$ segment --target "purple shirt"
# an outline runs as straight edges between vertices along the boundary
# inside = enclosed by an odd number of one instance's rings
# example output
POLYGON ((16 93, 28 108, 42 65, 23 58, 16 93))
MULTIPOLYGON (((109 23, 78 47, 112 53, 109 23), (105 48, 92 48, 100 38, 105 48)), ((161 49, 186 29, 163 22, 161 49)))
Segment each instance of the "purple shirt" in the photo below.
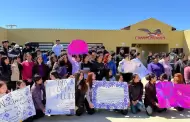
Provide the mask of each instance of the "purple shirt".
POLYGON ((152 73, 154 73, 157 77, 157 78, 161 77, 159 76, 165 72, 164 69, 163 65, 159 63, 155 63, 153 62, 149 64, 148 65, 148 70, 152 73))
POLYGON ((68 55, 68 58, 70 62, 72 65, 72 75, 73 75, 79 71, 80 69, 80 63, 78 62, 74 59, 73 59, 71 55, 68 55))
POLYGON ((44 74, 43 65, 39 65, 39 75, 42 77, 44 77, 44 74))

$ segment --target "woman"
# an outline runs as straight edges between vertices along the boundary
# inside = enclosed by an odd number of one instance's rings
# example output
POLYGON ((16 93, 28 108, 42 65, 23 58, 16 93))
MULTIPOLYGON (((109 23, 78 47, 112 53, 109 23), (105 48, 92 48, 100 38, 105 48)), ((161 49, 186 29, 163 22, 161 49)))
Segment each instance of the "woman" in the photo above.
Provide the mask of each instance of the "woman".
POLYGON ((184 68, 184 76, 185 82, 186 84, 190 84, 190 59, 187 64, 187 67, 184 68))
POLYGON ((106 54, 104 57, 104 61, 103 59, 104 64, 106 67, 107 68, 111 69, 112 71, 113 76, 115 76, 117 72, 116 65, 114 61, 112 61, 112 56, 110 54, 106 54))
POLYGON ((75 91, 75 95, 76 111, 76 115, 78 116, 82 115, 85 111, 84 102, 85 104, 85 97, 88 87, 84 79, 84 75, 81 71, 79 74, 78 72, 75 76, 75 83, 76 87, 75 91))
POLYGON ((44 117, 45 113, 44 115, 45 111, 45 100, 46 96, 45 92, 45 88, 43 84, 42 77, 39 75, 35 75, 34 78, 34 82, 35 82, 32 87, 31 90, 33 100, 36 111, 36 115, 32 118, 37 119, 38 119, 42 117, 44 117))
POLYGON ((11 64, 11 68, 12 72, 11 79, 12 89, 15 90, 16 88, 16 81, 19 81, 21 77, 19 76, 21 76, 22 66, 19 62, 20 57, 14 57, 13 59, 13 63, 11 64))
POLYGON ((153 113, 154 112, 162 112, 167 110, 165 109, 163 109, 159 108, 158 100, 156 96, 156 87, 155 85, 157 80, 157 76, 153 74, 149 74, 146 78, 146 80, 150 81, 146 84, 145 89, 145 97, 144 102, 147 114, 147 115, 151 116, 153 113))
POLYGON ((9 63, 9 58, 6 56, 5 56, 1 58, 1 67, 0 71, 1 75, 0 73, 0 79, 6 82, 9 90, 13 89, 13 86, 11 80, 12 71, 11 70, 11 65, 9 63))
POLYGON ((67 54, 64 54, 63 57, 63 61, 67 70, 68 78, 71 74, 72 76, 72 66, 68 59, 67 54))
POLYGON ((4 96, 5 94, 6 96, 7 91, 8 91, 6 83, 2 81, 0 81, 0 98, 4 96))
POLYGON ((140 80, 139 76, 136 74, 135 73, 132 77, 132 81, 129 86, 129 96, 131 103, 131 110, 133 114, 136 114, 139 110, 143 110, 144 106, 143 105, 142 99, 143 93, 143 85, 140 80))
POLYGON ((164 73, 165 73, 163 65, 158 62, 159 60, 159 55, 158 54, 154 54, 152 57, 153 62, 149 64, 148 63, 148 68, 149 72, 155 74, 158 80, 159 78, 160 80, 160 75, 164 73))
POLYGON ((88 72, 90 72, 92 68, 92 64, 89 62, 89 58, 87 54, 85 54, 84 53, 83 58, 81 65, 81 70, 84 74, 84 79, 86 79, 88 74, 88 72))
POLYGON ((88 76, 86 80, 87 88, 86 97, 85 102, 85 106, 88 113, 89 114, 91 115, 95 113, 94 105, 92 103, 92 87, 94 80, 95 82, 96 77, 94 73, 93 72, 89 72, 91 73, 88 73, 88 76))
POLYGON ((171 67, 169 60, 170 62, 170 56, 168 52, 167 54, 163 54, 162 57, 163 59, 158 62, 163 65, 165 73, 164 71, 164 73, 167 74, 168 80, 171 80, 172 74, 172 65, 171 67))
POLYGON ((47 63, 48 67, 49 67, 50 71, 52 70, 55 62, 57 62, 57 56, 54 54, 53 53, 50 57, 50 59, 47 63))
POLYGON ((168 75, 164 73, 164 75, 163 73, 160 77, 160 82, 169 82, 168 79, 168 75))
POLYGON ((62 79, 59 77, 59 73, 58 75, 57 71, 54 70, 50 72, 50 79, 53 80, 62 79))
POLYGON ((26 53, 26 58, 27 60, 22 62, 22 68, 23 66, 22 75, 22 80, 26 83, 27 87, 28 85, 32 86, 33 84, 32 79, 32 75, 33 77, 32 71, 34 64, 34 62, 32 60, 32 55, 30 53, 26 53))
POLYGON ((74 75, 74 74, 79 72, 80 68, 80 63, 81 59, 79 55, 76 55, 72 57, 71 55, 67 54, 67 56, 69 60, 72 65, 72 75, 74 75))
POLYGON ((123 75, 121 74, 117 74, 115 78, 117 80, 115 81, 124 82, 123 75))
MULTIPOLYGON (((181 73, 177 73, 174 75, 173 82, 175 84, 184 84, 183 77, 181 73)), ((175 107, 175 109, 177 109, 179 111, 183 111, 185 109, 181 107, 175 107)))
POLYGON ((39 74, 42 78, 44 82, 47 80, 48 80, 49 70, 48 66, 47 65, 43 63, 43 59, 41 55, 38 55, 36 59, 36 62, 32 70, 33 77, 35 74, 39 74))
POLYGON ((105 74, 106 72, 104 79, 103 77, 103 81, 116 81, 116 80, 112 73, 112 70, 108 69, 106 69, 105 74))
POLYGON ((55 63, 53 67, 53 70, 56 70, 58 72, 59 76, 61 79, 66 78, 67 78, 68 73, 67 75, 67 69, 63 60, 63 57, 60 56, 58 60, 59 61, 55 63))
POLYGON ((93 62, 92 65, 92 70, 91 68, 92 72, 94 72, 96 76, 96 80, 101 81, 105 75, 105 67, 103 63, 102 64, 103 56, 99 55, 97 55, 96 59, 97 60, 93 62))

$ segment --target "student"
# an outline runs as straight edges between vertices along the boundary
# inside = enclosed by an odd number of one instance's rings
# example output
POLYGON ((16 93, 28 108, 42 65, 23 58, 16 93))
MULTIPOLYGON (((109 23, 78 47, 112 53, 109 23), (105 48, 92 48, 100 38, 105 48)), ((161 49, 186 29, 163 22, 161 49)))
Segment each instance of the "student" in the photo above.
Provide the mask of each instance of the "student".
POLYGON ((84 74, 84 79, 86 79, 88 74, 88 72, 90 72, 92 68, 92 64, 89 62, 89 58, 87 54, 85 54, 84 53, 83 58, 81 65, 81 69, 84 74))
MULTIPOLYGON (((177 73, 174 75, 173 82, 175 84, 184 84, 183 77, 181 73, 177 73)), ((179 111, 183 111, 185 109, 181 107, 175 107, 175 109, 179 111)))
POLYGON ((32 71, 34 64, 33 60, 32 62, 32 57, 31 53, 27 53, 26 55, 26 59, 28 60, 22 62, 22 68, 23 66, 22 75, 22 79, 26 84, 27 85, 33 86, 31 85, 33 84, 32 77, 32 71))
POLYGON ((187 64, 187 67, 184 68, 184 76, 185 82, 186 84, 190 84, 190 59, 187 64))
POLYGON ((44 65, 43 59, 41 55, 38 55, 36 59, 36 62, 33 67, 32 71, 33 77, 35 74, 39 74, 42 78, 44 82, 45 81, 48 80, 49 70, 48 66, 45 64, 44 65))
POLYGON ((10 59, 6 56, 3 56, 1 60, 0 75, 0 79, 6 82, 9 90, 13 89, 12 88, 11 75, 12 74, 11 67, 9 60, 10 59))
POLYGON ((97 55, 96 59, 97 60, 92 62, 92 67, 91 71, 95 73, 96 76, 96 80, 101 81, 103 79, 105 72, 104 74, 105 70, 105 67, 103 62, 102 64, 103 56, 99 55, 97 55))
POLYGON ((59 74, 58 75, 57 71, 53 70, 54 71, 50 72, 50 78, 51 80, 55 80, 60 79, 59 74))
POLYGON ((53 67, 53 70, 56 70, 59 75, 59 77, 63 79, 63 78, 67 78, 68 73, 67 75, 67 69, 63 60, 63 56, 60 56, 58 60, 59 61, 55 63, 53 67))
POLYGON ((79 71, 80 69, 80 64, 81 66, 80 61, 81 59, 79 55, 76 55, 73 57, 67 53, 67 56, 69 60, 72 65, 72 75, 73 75, 79 71))
POLYGON ((85 104, 85 97, 88 87, 84 79, 84 75, 81 71, 79 74, 78 72, 75 76, 75 83, 76 87, 75 92, 75 98, 76 110, 76 114, 77 116, 81 116, 85 111, 84 102, 85 104))
POLYGON ((93 72, 89 72, 91 73, 88 73, 88 78, 87 76, 86 83, 88 88, 87 89, 85 102, 85 106, 88 113, 89 114, 91 115, 95 113, 94 105, 92 103, 92 87, 94 80, 95 82, 96 77, 94 73, 93 72))
POLYGON ((168 79, 168 75, 164 73, 164 75, 163 73, 160 77, 160 81, 163 82, 169 82, 168 79))
POLYGON ((18 56, 13 58, 13 63, 11 65, 12 74, 11 77, 11 81, 15 82, 14 83, 14 88, 16 88, 16 82, 14 81, 19 81, 21 78, 22 66, 20 62, 20 57, 18 56))
POLYGON ((120 82, 124 82, 123 75, 122 74, 118 74, 115 76, 115 80, 120 82))
POLYGON ((17 88, 17 89, 21 89, 26 87, 26 83, 20 80, 16 82, 17 86, 16 84, 17 88))
POLYGON ((36 111, 36 115, 32 118, 37 119, 38 119, 44 116, 45 114, 44 115, 45 111, 45 95, 46 97, 45 92, 45 88, 43 84, 42 77, 39 75, 34 75, 34 82, 35 82, 32 87, 31 90, 33 100, 36 111))
POLYGON ((132 81, 129 86, 129 96, 131 103, 131 112, 134 114, 136 114, 138 111, 143 110, 144 106, 142 101, 143 91, 143 85, 140 80, 139 76, 136 74, 135 73, 132 77, 132 81))
POLYGON ((112 56, 110 54, 106 54, 104 57, 104 60, 103 60, 105 67, 112 70, 113 77, 114 76, 115 76, 117 72, 117 70, 116 65, 114 61, 112 61, 112 56))
POLYGON ((169 60, 170 62, 170 56, 168 52, 168 54, 164 53, 162 56, 163 59, 158 62, 163 65, 165 73, 166 75, 167 73, 168 80, 171 80, 172 74, 172 65, 171 67, 169 60))
POLYGON ((116 80, 112 73, 112 70, 108 69, 106 69, 105 74, 105 78, 104 76, 103 81, 116 81, 116 80))
POLYGON ((64 55, 63 53, 63 60, 65 67, 66 67, 68 76, 72 75, 72 66, 68 59, 66 52, 64 55))
POLYGON ((53 53, 50 57, 49 61, 47 62, 48 68, 49 66, 50 72, 52 70, 55 62, 57 62, 57 56, 54 54, 53 53))
POLYGON ((0 98, 4 96, 5 95, 6 95, 8 89, 6 83, 2 81, 0 81, 0 98))
POLYGON ((152 116, 153 112, 162 112, 167 110, 165 109, 163 109, 159 108, 158 100, 156 96, 156 88, 155 83, 156 85, 157 76, 153 74, 149 74, 146 78, 146 80, 150 81, 146 84, 145 89, 145 97, 144 102, 147 114, 147 115, 152 116))
POLYGON ((152 61, 153 59, 152 63, 148 64, 148 68, 149 72, 155 74, 157 78, 157 79, 161 79, 159 78, 161 74, 165 73, 163 65, 158 62, 159 60, 159 55, 158 54, 154 54, 152 57, 152 61))

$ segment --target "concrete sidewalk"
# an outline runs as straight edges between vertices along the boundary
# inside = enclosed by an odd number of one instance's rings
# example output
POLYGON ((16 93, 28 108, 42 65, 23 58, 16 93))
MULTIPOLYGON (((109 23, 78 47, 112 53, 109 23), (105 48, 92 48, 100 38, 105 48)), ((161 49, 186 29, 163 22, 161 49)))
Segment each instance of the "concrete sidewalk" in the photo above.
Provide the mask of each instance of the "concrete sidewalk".
POLYGON ((182 112, 179 112, 175 110, 169 110, 166 112, 162 113, 158 113, 154 114, 157 116, 149 117, 147 116, 145 112, 141 112, 135 115, 130 112, 129 113, 127 116, 124 116, 119 113, 114 112, 112 111, 100 110, 93 115, 88 115, 86 114, 79 117, 77 116, 63 116, 65 115, 59 116, 55 116, 47 117, 47 116, 34 122, 132 122, 136 121, 147 122, 165 122, 163 121, 172 122, 189 122, 190 120, 190 110, 186 110, 182 112))

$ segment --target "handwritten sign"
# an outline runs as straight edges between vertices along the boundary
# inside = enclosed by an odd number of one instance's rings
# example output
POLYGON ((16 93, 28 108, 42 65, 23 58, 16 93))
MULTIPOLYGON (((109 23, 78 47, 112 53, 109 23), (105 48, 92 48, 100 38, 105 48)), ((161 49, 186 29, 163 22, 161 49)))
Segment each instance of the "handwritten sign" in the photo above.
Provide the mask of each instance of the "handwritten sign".
POLYGON ((72 55, 87 54, 88 52, 88 44, 83 40, 82 40, 76 39, 78 40, 73 40, 68 46, 68 52, 71 56, 72 55))
POLYGON ((106 109, 127 109, 129 101, 128 88, 128 86, 126 82, 120 82, 108 81, 110 82, 104 81, 96 81, 93 85, 92 97, 92 101, 94 105, 95 108, 106 109))
POLYGON ((22 89, 14 91, 0 98, 0 122, 6 121, 7 122, 17 122, 22 121, 36 114, 36 113, 33 102, 32 97, 30 91, 30 87, 27 87, 22 89))
POLYGON ((180 84, 174 84, 171 82, 159 82, 156 84, 156 88, 158 101, 160 108, 166 108, 175 107, 190 108, 190 85, 180 84))
POLYGON ((46 115, 62 115, 71 114, 71 115, 75 114, 75 79, 62 79, 60 80, 48 80, 46 86, 46 115))

